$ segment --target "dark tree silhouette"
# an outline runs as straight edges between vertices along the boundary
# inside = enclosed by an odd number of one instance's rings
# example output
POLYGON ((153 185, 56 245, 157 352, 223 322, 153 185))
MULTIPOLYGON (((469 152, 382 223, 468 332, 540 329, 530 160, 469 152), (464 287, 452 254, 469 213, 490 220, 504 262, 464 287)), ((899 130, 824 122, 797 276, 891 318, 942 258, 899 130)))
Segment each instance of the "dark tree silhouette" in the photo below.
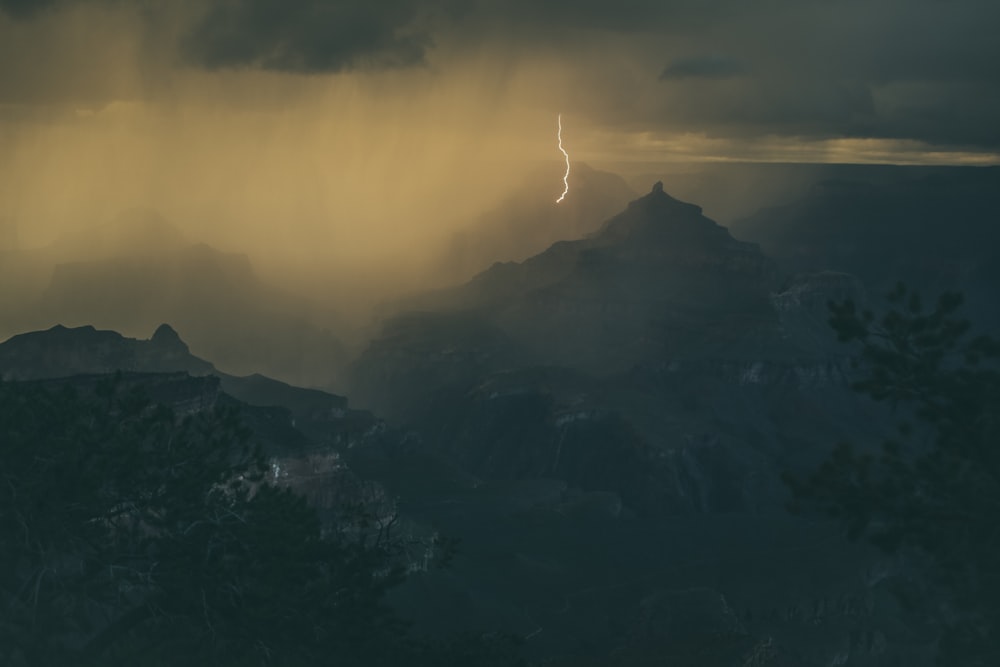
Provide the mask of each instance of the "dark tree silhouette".
POLYGON ((264 458, 252 447, 235 411, 221 408, 181 415, 110 378, 92 392, 75 390, 70 382, 57 389, 34 383, 0 383, 0 663, 13 665, 228 664, 399 664, 404 652, 415 650, 384 600, 385 591, 401 581, 402 573, 393 542, 372 540, 362 530, 322 532, 316 513, 296 493, 266 483, 264 458))
POLYGON ((851 539, 865 538, 886 551, 912 553, 915 562, 925 562, 924 611, 935 616, 943 628, 939 659, 947 665, 1000 665, 1000 390, 1000 343, 989 336, 971 336, 969 323, 958 316, 962 296, 946 292, 930 310, 925 309, 918 295, 899 285, 889 296, 890 310, 878 320, 870 311, 859 311, 853 302, 831 303, 831 324, 841 341, 859 344, 863 378, 855 383, 855 389, 879 401, 889 402, 901 417, 897 436, 885 440, 879 452, 859 451, 846 443, 838 446, 828 460, 807 479, 785 476, 795 498, 793 509, 819 508, 844 521, 851 539))

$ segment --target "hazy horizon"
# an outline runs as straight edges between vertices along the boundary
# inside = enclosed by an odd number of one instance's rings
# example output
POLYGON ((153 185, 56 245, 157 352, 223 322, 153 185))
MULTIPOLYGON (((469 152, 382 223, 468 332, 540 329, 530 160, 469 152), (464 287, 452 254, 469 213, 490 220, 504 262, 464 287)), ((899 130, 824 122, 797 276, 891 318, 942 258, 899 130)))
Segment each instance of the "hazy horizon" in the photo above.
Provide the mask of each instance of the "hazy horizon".
MULTIPOLYGON (((0 249, 64 247, 37 266, 6 266, 5 302, 48 289, 47 266, 87 258, 86 235, 133 209, 156 211, 187 241, 246 256, 275 307, 294 307, 319 321, 366 321, 374 305, 403 293, 460 282, 497 261, 520 260, 557 240, 587 233, 661 178, 672 195, 695 202, 722 225, 807 188, 812 168, 775 169, 776 164, 1000 165, 998 48, 989 27, 1000 8, 984 0, 864 3, 780 2, 761 7, 731 0, 711 4, 646 0, 599 3, 398 0, 378 4, 351 0, 234 1, 0 0, 0 249), (566 202, 556 205, 564 174, 556 137, 559 114, 571 166, 616 172, 586 193, 573 172, 566 202)), ((155 288, 176 301, 182 276, 172 275, 155 288)), ((56 304, 38 313, 20 304, 40 324, 59 316, 56 304)), ((147 326, 146 320, 130 313, 123 326, 147 326)), ((48 301, 76 305, 57 289, 48 301)), ((129 281, 122 275, 101 278, 113 284, 129 281)))
POLYGON ((397 0, 379 7, 354 0, 216 3, 90 0, 2 1, 0 11, 0 216, 17 220, 23 245, 43 245, 74 226, 88 227, 131 207, 151 208, 208 243, 267 257, 291 267, 337 262, 363 265, 377 256, 405 264, 454 229, 502 201, 533 164, 558 161, 555 120, 561 112, 570 159, 595 166, 632 162, 666 166, 737 161, 824 163, 999 164, 1000 142, 993 120, 1000 105, 996 45, 987 27, 996 5, 971 0, 959 8, 930 1, 830 6, 823 2, 779 3, 759 11, 730 0, 709 5, 631 0, 611 6, 588 2, 564 12, 562 3, 477 2, 459 6, 442 0, 397 0))

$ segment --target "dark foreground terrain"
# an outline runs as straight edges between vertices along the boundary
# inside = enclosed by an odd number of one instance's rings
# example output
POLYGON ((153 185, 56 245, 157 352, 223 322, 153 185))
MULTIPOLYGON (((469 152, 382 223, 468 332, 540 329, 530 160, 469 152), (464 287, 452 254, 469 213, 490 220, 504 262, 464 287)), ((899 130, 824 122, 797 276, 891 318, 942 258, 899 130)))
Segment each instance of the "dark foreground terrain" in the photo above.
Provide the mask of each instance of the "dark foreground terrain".
MULTIPOLYGON (((852 363, 862 348, 841 343, 829 324, 831 300, 886 311, 883 295, 901 278, 931 296, 948 289, 966 293, 965 314, 987 333, 1000 321, 995 299, 999 262, 992 225, 999 211, 995 169, 882 183, 823 183, 795 202, 763 211, 726 229, 665 192, 661 183, 583 238, 561 241, 521 262, 498 263, 458 287, 410 297, 385 318, 379 333, 349 367, 347 398, 254 375, 233 376, 192 355, 175 330, 164 324, 146 341, 88 327, 56 328, 15 336, 0 345, 4 401, 35 391, 92 393, 110 378, 183 416, 232 408, 260 448, 267 482, 302 493, 318 512, 324 535, 358 536, 358 520, 399 547, 367 571, 394 574, 371 598, 413 624, 388 635, 419 638, 427 664, 513 664, 522 659, 550 665, 860 666, 931 665, 947 643, 949 625, 963 609, 932 583, 929 549, 902 548, 889 552, 845 535, 845 524, 812 506, 791 514, 788 478, 806 480, 841 441, 875 454, 900 417, 915 418, 907 442, 928 443, 941 425, 888 407, 853 386, 871 367, 852 363), (917 589, 925 599, 900 594, 917 589)), ((106 599, 55 638, 70 650, 101 629, 106 599)), ((276 664, 327 664, 263 652, 253 659, 276 664)), ((8 576, 4 596, 34 580, 16 574, 8 576)), ((122 594, 138 604, 146 598, 133 580, 122 594)), ((18 436, 5 423, 5 444, 18 436)))

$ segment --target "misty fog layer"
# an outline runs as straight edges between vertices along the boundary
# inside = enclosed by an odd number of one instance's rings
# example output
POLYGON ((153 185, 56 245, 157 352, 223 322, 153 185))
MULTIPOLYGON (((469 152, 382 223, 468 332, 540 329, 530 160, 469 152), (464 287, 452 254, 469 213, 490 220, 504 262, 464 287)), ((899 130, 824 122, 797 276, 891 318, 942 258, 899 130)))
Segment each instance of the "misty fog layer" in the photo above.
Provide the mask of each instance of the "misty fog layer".
POLYGON ((0 337, 57 324, 93 324, 143 338, 168 319, 194 347, 227 370, 263 370, 316 382, 366 339, 373 309, 417 291, 461 283, 496 262, 521 261, 559 240, 585 237, 661 177, 669 192, 703 206, 724 225, 808 188, 816 179, 796 169, 725 168, 735 162, 978 164, 997 162, 995 41, 985 27, 997 8, 980 1, 956 11, 931 2, 831 7, 821 2, 783 3, 758 11, 731 0, 710 5, 633 0, 615 5, 394 0, 390 3, 241 0, 236 2, 59 0, 30 3, 3 0, 0 14, 0 337), (559 113, 573 170, 567 200, 556 206, 563 171, 555 135, 559 113), (292 341, 298 355, 251 367, 246 358, 271 358, 275 340, 292 341), (307 323, 302 335, 275 332, 275 321, 307 323), (239 344, 227 343, 220 330, 239 331, 239 344), (313 354, 327 360, 307 374, 313 354))
POLYGON ((613 8, 483 2, 460 9, 437 1, 398 0, 379 9, 357 2, 124 3, 69 1, 0 4, 0 217, 16 220, 20 245, 32 247, 52 242, 63 232, 87 229, 133 206, 154 209, 196 239, 250 255, 264 268, 293 271, 379 265, 380 271, 422 262, 429 249, 502 200, 538 160, 556 160, 555 120, 562 112, 570 157, 599 166, 610 161, 778 160, 788 162, 996 162, 996 80, 986 62, 995 48, 982 32, 991 3, 956 12, 932 3, 845 8, 834 16, 824 3, 804 3, 758 12, 727 1, 711 8, 636 0, 613 8))

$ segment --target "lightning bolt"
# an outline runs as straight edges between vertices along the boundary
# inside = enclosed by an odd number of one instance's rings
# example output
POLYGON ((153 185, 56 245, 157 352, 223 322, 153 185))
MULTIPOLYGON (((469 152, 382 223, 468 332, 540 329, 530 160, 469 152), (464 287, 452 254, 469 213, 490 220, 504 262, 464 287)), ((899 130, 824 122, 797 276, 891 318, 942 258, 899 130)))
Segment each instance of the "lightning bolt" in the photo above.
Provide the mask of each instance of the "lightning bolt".
POLYGON ((569 155, 565 149, 562 142, 562 133, 561 112, 558 116, 558 147, 564 156, 566 169, 563 178, 564 190, 555 203, 561 203, 565 198, 569 190, 568 179, 570 172, 570 160, 569 155))

